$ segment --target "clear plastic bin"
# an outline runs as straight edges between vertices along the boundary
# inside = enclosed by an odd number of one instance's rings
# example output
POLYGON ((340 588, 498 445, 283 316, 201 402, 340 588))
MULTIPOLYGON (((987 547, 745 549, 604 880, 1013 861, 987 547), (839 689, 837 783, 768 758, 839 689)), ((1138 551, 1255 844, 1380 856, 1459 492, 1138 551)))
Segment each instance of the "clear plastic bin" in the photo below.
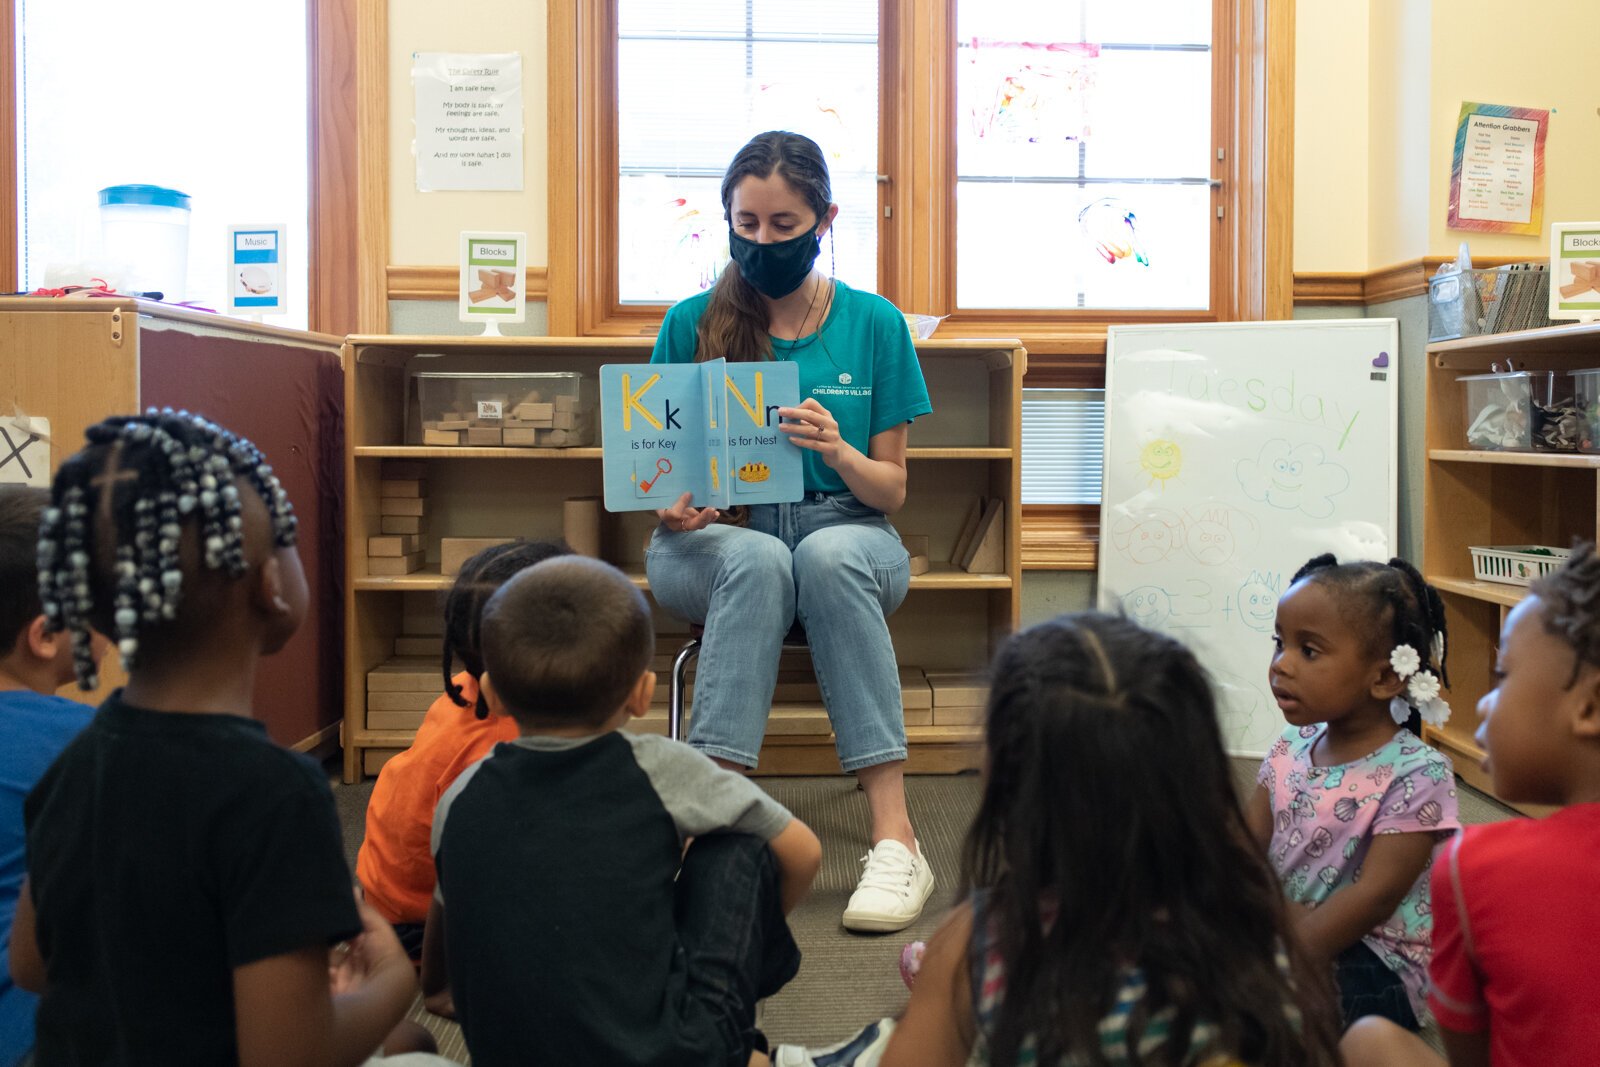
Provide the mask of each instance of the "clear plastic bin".
POLYGON ((595 441, 593 395, 582 374, 574 372, 519 373, 423 372, 414 375, 421 421, 420 443, 431 446, 563 448, 589 445, 595 441))
POLYGON ((126 270, 121 288, 127 292, 158 293, 169 303, 185 299, 191 198, 184 192, 152 185, 115 185, 98 190, 103 253, 108 269, 126 270))
POLYGON ((1583 422, 1583 439, 1580 445, 1580 451, 1591 453, 1600 452, 1600 368, 1573 371, 1571 376, 1574 384, 1574 403, 1583 422))
POLYGON ((1518 451, 1576 452, 1590 436, 1573 396, 1573 381, 1569 375, 1550 371, 1511 371, 1461 377, 1466 401, 1467 446, 1476 449, 1518 451))

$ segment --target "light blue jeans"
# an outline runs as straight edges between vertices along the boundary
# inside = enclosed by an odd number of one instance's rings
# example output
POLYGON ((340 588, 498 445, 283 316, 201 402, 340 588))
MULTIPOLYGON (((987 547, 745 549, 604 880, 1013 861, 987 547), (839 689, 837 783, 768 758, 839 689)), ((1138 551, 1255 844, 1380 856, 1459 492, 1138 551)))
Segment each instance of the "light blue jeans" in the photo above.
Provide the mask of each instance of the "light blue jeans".
POLYGON ((707 754, 754 768, 764 735, 784 637, 797 618, 804 626, 823 699, 834 730, 842 768, 848 772, 907 757, 899 673, 886 619, 903 602, 909 583, 909 556, 887 517, 848 494, 809 492, 797 503, 753 506, 748 529, 719 524, 697 531, 675 532, 658 525, 645 555, 651 593, 667 610, 705 627, 696 673, 689 743, 707 754))

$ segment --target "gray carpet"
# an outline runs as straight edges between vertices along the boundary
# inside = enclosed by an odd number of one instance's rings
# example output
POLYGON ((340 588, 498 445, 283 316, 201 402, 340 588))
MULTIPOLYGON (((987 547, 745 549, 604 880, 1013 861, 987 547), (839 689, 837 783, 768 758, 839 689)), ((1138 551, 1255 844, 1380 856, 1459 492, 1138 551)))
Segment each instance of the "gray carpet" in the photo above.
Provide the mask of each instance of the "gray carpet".
MULTIPOLYGON (((814 829, 823 843, 824 865, 809 898, 791 915, 791 926, 804 957, 800 973, 784 990, 763 1005, 760 1025, 773 1041, 821 1044, 846 1036, 873 1019, 897 1013, 904 1005, 907 993, 898 973, 898 957, 906 942, 930 937, 952 899, 962 838, 979 799, 980 780, 977 775, 921 776, 907 778, 908 803, 920 843, 938 879, 934 896, 919 923, 898 934, 869 936, 847 933, 838 923, 860 870, 859 857, 865 852, 868 824, 865 800, 850 778, 759 778, 760 785, 814 829)), ((364 817, 372 782, 334 788, 351 865, 364 833, 364 817)), ((1459 781, 1461 821, 1474 824, 1516 817, 1516 813, 1459 781)), ((465 1062, 469 1060, 457 1025, 425 1013, 418 1000, 410 1015, 435 1033, 443 1055, 465 1062)), ((1242 794, 1253 786, 1257 762, 1234 760, 1235 780, 1242 794)))

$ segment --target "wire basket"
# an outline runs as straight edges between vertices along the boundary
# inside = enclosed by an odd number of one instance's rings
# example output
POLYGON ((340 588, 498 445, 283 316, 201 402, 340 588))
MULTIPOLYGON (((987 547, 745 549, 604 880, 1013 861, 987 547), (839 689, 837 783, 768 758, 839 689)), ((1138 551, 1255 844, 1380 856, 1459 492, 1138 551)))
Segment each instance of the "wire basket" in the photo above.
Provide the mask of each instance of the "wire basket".
POLYGON ((1529 585, 1533 580, 1559 568, 1571 556, 1571 550, 1541 546, 1470 546, 1469 550, 1472 556, 1474 577, 1480 580, 1523 586, 1529 585))

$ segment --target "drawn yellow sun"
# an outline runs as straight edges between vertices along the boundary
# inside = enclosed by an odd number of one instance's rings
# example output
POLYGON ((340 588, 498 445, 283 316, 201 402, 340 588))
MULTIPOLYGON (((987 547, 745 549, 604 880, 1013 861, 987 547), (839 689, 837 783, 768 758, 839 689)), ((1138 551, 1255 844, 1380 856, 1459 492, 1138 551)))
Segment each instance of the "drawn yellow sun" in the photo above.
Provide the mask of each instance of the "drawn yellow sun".
POLYGON ((1144 446, 1139 457, 1140 467, 1151 476, 1151 486, 1161 482, 1163 489, 1166 482, 1179 474, 1182 466, 1182 452, 1178 443, 1165 439, 1156 439, 1144 446))

